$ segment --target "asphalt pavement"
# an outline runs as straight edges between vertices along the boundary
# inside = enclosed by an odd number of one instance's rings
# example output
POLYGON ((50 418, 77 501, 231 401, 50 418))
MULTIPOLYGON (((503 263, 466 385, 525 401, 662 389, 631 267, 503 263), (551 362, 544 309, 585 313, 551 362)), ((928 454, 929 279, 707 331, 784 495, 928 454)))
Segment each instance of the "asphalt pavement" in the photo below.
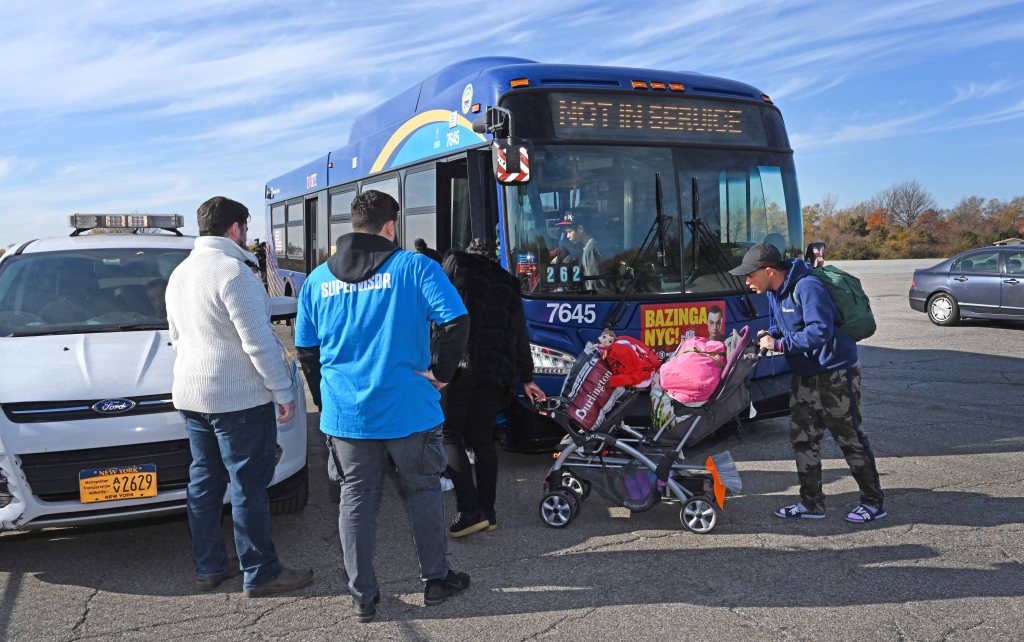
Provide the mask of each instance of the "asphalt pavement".
POLYGON ((1024 638, 1024 394, 1024 323, 967 322, 952 328, 938 328, 906 304, 912 270, 935 261, 836 262, 863 279, 879 324, 878 334, 861 343, 864 427, 877 456, 889 517, 868 527, 848 524, 842 518, 858 498, 838 447, 827 437, 823 451, 827 519, 794 521, 773 518, 771 510, 794 499, 797 482, 784 418, 757 421, 687 453, 693 461, 729 449, 743 477, 744 494, 729 498, 716 530, 700 536, 681 529, 677 507, 664 504, 634 515, 592 494, 569 527, 556 531, 541 524, 537 509, 550 456, 501 453, 497 530, 449 542, 452 566, 472 574, 472 588, 438 607, 425 607, 405 515, 394 479, 386 479, 376 555, 383 600, 375 623, 356 624, 341 569, 336 507, 327 496, 326 457, 313 414, 310 418, 311 499, 304 512, 274 518, 274 539, 285 564, 316 569, 315 585, 294 595, 246 600, 238 578, 209 594, 195 594, 184 517, 137 524, 0 535, 0 640, 372 640, 713 640, 1019 640, 1024 638))

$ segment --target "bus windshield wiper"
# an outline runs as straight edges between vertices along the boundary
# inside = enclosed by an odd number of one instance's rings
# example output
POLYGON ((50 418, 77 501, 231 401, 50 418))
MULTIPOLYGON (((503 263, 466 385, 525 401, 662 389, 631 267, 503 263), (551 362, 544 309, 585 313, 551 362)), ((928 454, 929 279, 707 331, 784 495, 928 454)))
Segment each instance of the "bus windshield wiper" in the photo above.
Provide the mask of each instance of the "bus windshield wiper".
POLYGON ((622 314, 625 309, 627 299, 635 288, 637 280, 636 268, 641 265, 654 246, 654 242, 658 241, 658 251, 663 267, 667 266, 667 258, 665 246, 665 233, 664 226, 666 219, 664 213, 661 177, 660 173, 655 172, 655 190, 656 216, 631 264, 626 269, 627 283, 620 293, 615 305, 604 323, 604 328, 612 328, 620 322, 622 314))
POLYGON ((716 274, 725 273, 727 280, 735 285, 737 293, 743 296, 748 318, 753 318, 757 316, 757 312, 747 287, 743 279, 727 272, 732 268, 732 263, 722 248, 720 241, 700 216, 699 188, 697 179, 694 175, 691 179, 691 203, 692 211, 691 220, 685 223, 690 229, 693 242, 693 250, 692 273, 684 280, 684 287, 688 287, 701 275, 699 265, 701 247, 705 246, 711 250, 709 260, 716 269, 716 274))

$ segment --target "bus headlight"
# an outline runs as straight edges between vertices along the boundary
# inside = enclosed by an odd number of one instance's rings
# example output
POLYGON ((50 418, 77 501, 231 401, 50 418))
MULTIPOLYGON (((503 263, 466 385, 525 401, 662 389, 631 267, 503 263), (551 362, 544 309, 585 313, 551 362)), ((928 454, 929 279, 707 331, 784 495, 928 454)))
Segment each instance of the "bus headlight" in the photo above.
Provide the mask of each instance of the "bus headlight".
POLYGON ((547 347, 542 346, 530 343, 530 349, 534 365, 534 373, 540 375, 549 375, 564 376, 568 375, 576 360, 573 355, 547 347))

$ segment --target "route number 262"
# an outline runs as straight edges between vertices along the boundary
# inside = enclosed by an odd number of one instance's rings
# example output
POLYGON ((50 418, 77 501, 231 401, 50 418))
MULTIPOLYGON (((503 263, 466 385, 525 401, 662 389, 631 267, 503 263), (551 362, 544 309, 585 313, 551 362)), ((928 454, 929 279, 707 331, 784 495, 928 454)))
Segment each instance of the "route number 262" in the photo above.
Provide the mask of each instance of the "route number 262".
POLYGON ((572 321, 590 324, 596 322, 596 304, 547 303, 547 307, 550 312, 549 317, 549 323, 554 323, 556 320, 561 323, 568 323, 572 321))

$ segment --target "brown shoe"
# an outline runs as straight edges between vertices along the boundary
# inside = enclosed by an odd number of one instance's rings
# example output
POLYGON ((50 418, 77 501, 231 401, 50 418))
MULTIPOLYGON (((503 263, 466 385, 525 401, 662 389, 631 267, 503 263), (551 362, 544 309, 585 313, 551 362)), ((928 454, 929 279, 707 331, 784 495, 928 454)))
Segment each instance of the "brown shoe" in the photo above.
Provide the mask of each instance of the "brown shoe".
POLYGON ((244 590, 244 596, 251 598, 261 597, 269 595, 293 591, 307 586, 311 584, 313 580, 313 569, 301 570, 284 568, 277 578, 260 586, 253 588, 244 590))
POLYGON ((237 568, 230 568, 224 572, 209 578, 205 578, 195 577, 195 585, 198 591, 208 592, 216 589, 221 583, 227 580, 240 575, 240 570, 237 568))

